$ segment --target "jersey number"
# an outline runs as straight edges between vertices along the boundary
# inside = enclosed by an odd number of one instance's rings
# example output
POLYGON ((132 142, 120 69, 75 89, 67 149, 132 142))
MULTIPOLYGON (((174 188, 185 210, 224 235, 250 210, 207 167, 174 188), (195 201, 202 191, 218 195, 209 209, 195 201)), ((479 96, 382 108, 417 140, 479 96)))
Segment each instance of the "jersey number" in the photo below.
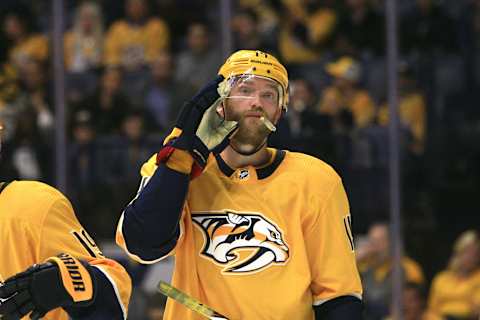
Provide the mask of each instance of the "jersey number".
POLYGON ((80 243, 93 258, 103 257, 102 253, 94 241, 88 234, 85 230, 81 229, 80 231, 71 231, 72 234, 80 243))
POLYGON ((345 231, 351 247, 351 250, 354 251, 354 244, 351 224, 351 217, 352 216, 348 215, 344 217, 344 223, 345 231))

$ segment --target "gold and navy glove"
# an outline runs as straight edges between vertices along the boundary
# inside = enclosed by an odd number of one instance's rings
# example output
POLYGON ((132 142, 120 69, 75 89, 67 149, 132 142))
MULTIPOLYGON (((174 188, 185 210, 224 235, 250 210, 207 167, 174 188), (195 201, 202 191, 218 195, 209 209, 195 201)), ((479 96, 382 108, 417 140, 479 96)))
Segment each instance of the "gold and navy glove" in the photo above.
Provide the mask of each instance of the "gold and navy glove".
POLYGON ((227 84, 223 76, 219 76, 203 88, 188 102, 183 107, 172 132, 166 139, 166 143, 157 155, 157 164, 168 161, 174 150, 182 150, 187 151, 194 160, 193 166, 191 172, 191 176, 194 177, 200 174, 205 166, 210 152, 215 149, 225 147, 231 134, 237 128, 237 122, 233 121, 227 121, 220 116, 217 112, 217 108, 228 92, 227 84))
POLYGON ((77 259, 68 254, 63 253, 57 256, 49 258, 45 263, 33 265, 23 272, 17 274, 8 279, 4 283, 0 283, 0 319, 5 320, 15 320, 20 319, 30 313, 30 319, 39 319, 51 310, 59 307, 82 306, 88 306, 94 301, 95 291, 95 287, 89 270, 90 266, 81 262, 77 259))

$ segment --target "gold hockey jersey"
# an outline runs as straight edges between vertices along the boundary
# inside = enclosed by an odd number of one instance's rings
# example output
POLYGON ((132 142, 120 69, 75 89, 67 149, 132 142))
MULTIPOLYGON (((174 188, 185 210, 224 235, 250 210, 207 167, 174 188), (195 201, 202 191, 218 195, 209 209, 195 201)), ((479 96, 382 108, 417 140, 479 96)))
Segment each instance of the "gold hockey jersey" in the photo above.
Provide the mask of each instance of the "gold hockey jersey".
MULTIPOLYGON (((0 194, 0 280, 2 281, 24 270, 35 263, 42 263, 48 258, 65 252, 85 261, 102 272, 109 281, 114 289, 117 299, 126 319, 129 298, 131 293, 131 279, 123 267, 115 261, 105 258, 93 240, 83 228, 77 219, 70 202, 64 195, 57 190, 43 183, 34 181, 13 181, 4 187, 0 194)), ((52 320, 59 320, 68 319, 67 313, 62 309, 58 308, 48 313, 43 319, 52 320)))
MULTIPOLYGON (((361 298, 362 289, 355 258, 348 201, 340 178, 330 166, 315 158, 303 154, 269 149, 273 159, 263 168, 246 167, 233 170, 218 156, 211 155, 201 176, 191 181, 181 220, 181 234, 174 250, 170 253, 175 255, 175 266, 172 284, 232 320, 249 319, 314 319, 313 305, 319 305, 338 296, 349 295, 361 298)), ((178 303, 169 299, 164 319, 204 319, 178 303)), ((122 233, 123 214, 117 229, 117 243, 125 249, 132 258, 142 263, 153 263, 162 259, 145 261, 130 251, 122 233)), ((140 190, 156 169, 154 156, 141 169, 142 181, 140 190)))

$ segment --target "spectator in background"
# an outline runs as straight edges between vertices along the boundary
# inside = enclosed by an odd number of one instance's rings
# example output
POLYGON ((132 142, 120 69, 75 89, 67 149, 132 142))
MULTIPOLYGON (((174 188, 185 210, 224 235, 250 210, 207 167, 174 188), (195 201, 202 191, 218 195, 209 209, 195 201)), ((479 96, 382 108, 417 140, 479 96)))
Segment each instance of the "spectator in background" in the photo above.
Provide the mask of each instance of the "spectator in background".
POLYGON ((480 241, 478 233, 473 230, 468 230, 461 234, 457 239, 453 248, 453 253, 450 260, 448 268, 435 276, 432 282, 429 298, 428 306, 429 312, 443 319, 462 320, 478 319, 480 315, 480 241))
POLYGON ((99 135, 105 135, 119 133, 121 124, 125 115, 130 108, 130 103, 127 97, 121 92, 122 76, 121 71, 117 68, 106 68, 103 72, 99 86, 94 94, 83 101, 79 105, 76 109, 86 109, 92 114, 93 124, 99 135))
POLYGON ((2 32, 0 32, 0 118, 3 126, 2 135, 3 142, 9 141, 13 134, 15 126, 16 114, 17 110, 14 108, 12 103, 16 98, 19 92, 18 73, 17 69, 8 60, 8 53, 7 44, 2 32))
POLYGON ((464 8, 459 19, 459 43, 465 62, 465 66, 466 84, 471 92, 480 86, 480 6, 480 0, 470 0, 464 8))
POLYGON ((7 45, 2 32, 0 32, 0 132, 1 156, 0 160, 2 164, 0 167, 0 177, 7 181, 10 180, 18 179, 18 173, 12 162, 12 152, 15 146, 10 142, 14 134, 14 131, 16 119, 16 108, 13 107, 11 103, 16 97, 18 93, 18 74, 15 68, 8 61, 7 45))
POLYGON ((333 158, 333 141, 331 121, 330 117, 319 114, 314 110, 317 100, 312 86, 306 79, 297 79, 290 82, 290 96, 289 109, 286 114, 286 118, 289 124, 290 129, 293 142, 291 147, 294 151, 298 151, 306 153, 329 160, 333 158))
POLYGON ((136 110, 130 110, 125 113, 121 124, 121 131, 117 134, 103 137, 100 142, 102 146, 102 164, 101 177, 108 191, 108 201, 103 204, 101 221, 102 229, 107 236, 111 236, 111 233, 105 233, 105 229, 111 231, 111 221, 115 219, 114 213, 120 211, 123 203, 127 203, 133 192, 134 194, 138 187, 137 182, 137 174, 145 158, 150 155, 159 148, 158 136, 150 137, 147 133, 146 126, 146 118, 148 118, 142 111, 136 110))
POLYGON ((73 104, 78 103, 84 97, 92 94, 98 81, 97 71, 102 66, 104 39, 103 21, 100 6, 94 2, 87 1, 80 4, 75 10, 73 25, 71 29, 64 34, 64 56, 66 73, 67 101, 73 104))
POLYGON ((428 316, 426 309, 426 295, 423 286, 413 283, 406 283, 403 290, 403 306, 404 320, 433 320, 434 318, 428 316))
POLYGON ((250 9, 242 9, 236 12, 232 20, 232 28, 234 43, 233 45, 234 51, 242 49, 250 49, 257 48, 263 51, 272 53, 272 54, 276 52, 276 44, 270 39, 274 38, 271 34, 263 34, 259 27, 258 17, 255 11, 250 9))
POLYGON ((72 28, 65 33, 64 40, 65 67, 67 72, 80 73, 87 72, 99 68, 102 62, 102 57, 104 36, 102 15, 100 7, 96 2, 82 2, 76 9, 72 28))
POLYGON ((12 154, 12 160, 22 179, 43 179, 49 182, 53 170, 52 155, 52 143, 54 124, 54 117, 51 108, 51 100, 47 90, 47 83, 45 67, 40 63, 34 60, 30 60, 24 65, 20 74, 21 90, 19 94, 10 107, 11 107, 14 113, 13 122, 9 124, 13 126, 12 130, 14 132, 12 140, 15 141, 15 147, 12 154))
POLYGON ((0 110, 6 107, 7 104, 14 100, 18 93, 18 72, 16 68, 8 61, 7 55, 7 51, 4 38, 0 37, 0 95, 0 110))
POLYGON ((176 72, 175 77, 178 82, 192 87, 195 91, 200 89, 203 84, 216 76, 217 67, 221 60, 219 50, 212 45, 210 31, 206 23, 200 22, 195 22, 189 25, 187 35, 187 48, 178 54, 176 65, 176 72))
POLYGON ((335 48, 338 53, 344 55, 352 55, 361 56, 365 53, 369 55, 382 55, 385 47, 384 34, 385 27, 383 17, 374 10, 368 0, 345 0, 345 7, 339 11, 339 19, 335 42, 335 48))
MULTIPOLYGON (((426 310, 426 295, 423 286, 419 285, 415 283, 411 283, 407 282, 404 286, 403 291, 403 308, 402 308, 404 320, 442 320, 434 316, 428 314, 426 310)), ((394 317, 389 317, 385 320, 394 320, 394 317)))
POLYGON ((99 149, 96 138, 96 132, 93 123, 92 115, 90 111, 84 109, 78 110, 74 113, 70 122, 71 132, 71 140, 68 146, 68 151, 67 155, 68 159, 68 191, 69 197, 74 205, 81 214, 78 218, 93 228, 94 233, 98 234, 98 227, 93 223, 96 218, 96 209, 98 206, 98 198, 101 169, 99 166, 99 149))
POLYGON ((45 66, 41 63, 34 60, 29 60, 23 67, 20 76, 22 90, 17 98, 14 106, 23 112, 32 113, 35 118, 35 124, 41 137, 44 141, 48 141, 53 137, 54 121, 54 117, 51 105, 51 97, 49 94, 47 86, 47 72, 45 66))
POLYGON ((47 38, 43 35, 36 33, 34 27, 34 17, 32 16, 27 6, 19 5, 8 10, 3 21, 2 21, 5 34, 7 38, 10 42, 9 59, 12 64, 17 67, 23 69, 29 61, 35 60, 41 63, 45 63, 48 57, 49 51, 47 38))
POLYGON ((193 0, 153 0, 155 8, 155 14, 163 19, 169 27, 171 37, 171 51, 176 52, 184 48, 184 37, 187 32, 188 26, 194 21, 200 17, 207 17, 212 10, 216 16, 212 18, 217 19, 219 5, 216 1, 193 0))
POLYGON ((72 135, 68 157, 69 157, 69 180, 72 184, 71 192, 74 191, 81 195, 90 188, 98 183, 99 169, 96 165, 97 163, 97 159, 95 155, 96 151, 95 143, 96 133, 93 123, 92 114, 87 110, 78 110, 73 116, 71 125, 72 135))
MULTIPOLYGON (((240 12, 245 11, 250 11, 254 12, 257 17, 258 23, 258 27, 261 33, 265 35, 269 34, 273 35, 278 27, 281 18, 278 13, 278 9, 281 4, 279 2, 284 1, 273 1, 251 0, 237 0, 236 3, 237 7, 236 11, 240 12)), ((277 38, 272 41, 276 42, 277 38)))
MULTIPOLYGON (((149 139, 146 128, 147 127, 145 114, 140 111, 134 111, 128 113, 125 117, 122 124, 121 139, 122 148, 118 149, 124 153, 118 159, 122 166, 120 177, 125 180, 126 185, 136 186, 138 171, 146 158, 152 154, 158 147, 158 141, 149 139)), ((125 194, 126 198, 135 190, 131 190, 125 194)))
POLYGON ((151 81, 148 86, 146 92, 144 105, 153 118, 154 125, 157 129, 164 130, 171 127, 175 119, 179 109, 184 103, 192 94, 193 90, 189 88, 188 84, 178 82, 173 78, 174 70, 172 56, 167 52, 163 52, 159 56, 152 64, 151 73, 151 81))
POLYGON ((149 76, 148 69, 153 61, 161 54, 161 52, 168 49, 170 45, 170 35, 168 27, 164 21, 160 18, 151 16, 151 12, 147 0, 126 0, 126 18, 113 23, 110 27, 107 34, 105 42, 105 66, 112 66, 121 67, 123 72, 124 82, 122 90, 130 100, 133 106, 137 108, 144 108, 142 104, 149 76))
POLYGON ((12 141, 14 141, 14 147, 11 151, 11 160, 14 168, 18 175, 18 178, 28 180, 43 180, 47 178, 45 175, 45 165, 52 159, 49 159, 50 154, 46 147, 46 142, 40 138, 39 130, 36 124, 35 116, 32 112, 24 111, 19 114, 18 121, 15 128, 15 132, 12 141))
POLYGON ((6 181, 10 181, 18 179, 18 173, 12 162, 11 155, 11 149, 13 149, 13 144, 7 144, 3 143, 3 134, 5 130, 5 126, 2 119, 2 117, 0 114, 0 141, 2 145, 1 148, 1 154, 0 161, 2 161, 2 166, 0 166, 0 177, 6 181))
POLYGON ((330 115, 338 126, 342 115, 341 111, 345 110, 352 115, 355 128, 360 128, 365 127, 372 123, 376 112, 374 103, 367 91, 360 89, 358 85, 361 71, 359 63, 350 57, 346 56, 326 65, 326 72, 333 77, 333 84, 324 90, 317 106, 317 111, 321 114, 330 115))
POLYGON ((375 105, 368 92, 359 87, 359 82, 361 70, 359 63, 350 57, 344 56, 333 62, 327 64, 324 68, 333 79, 332 84, 323 90, 316 109, 319 114, 330 118, 333 128, 335 152, 335 165, 344 177, 352 206, 357 207, 357 213, 364 218, 359 220, 361 225, 366 221, 371 221, 372 213, 369 209, 373 206, 377 206, 380 195, 375 193, 375 187, 386 189, 371 182, 371 176, 369 170, 371 166, 370 150, 367 139, 362 132, 373 123, 375 112, 375 105))
POLYGON ((401 41, 401 47, 406 54, 422 52, 432 54, 437 50, 455 51, 458 47, 454 33, 453 22, 444 11, 440 5, 433 0, 415 0, 415 6, 404 17, 401 23, 400 33, 401 41))
MULTIPOLYGON (((423 154, 425 145, 426 127, 426 100, 424 94, 419 90, 412 73, 411 67, 405 63, 400 65, 399 75, 399 101, 398 110, 401 123, 409 132, 410 136, 413 138, 409 147, 409 151, 415 155, 419 155, 423 154)), ((389 114, 388 105, 384 105, 379 108, 378 115, 378 123, 383 126, 388 126, 389 118, 389 114)))
MULTIPOLYGON (((388 225, 382 222, 376 222, 370 226, 367 237, 364 242, 359 242, 356 250, 357 262, 364 289, 364 294, 363 298, 367 315, 367 319, 382 319, 389 314, 392 278, 392 258, 390 248, 390 233, 388 225)), ((424 278, 422 269, 418 263, 405 256, 402 259, 402 265, 405 281, 420 284, 424 284, 424 278)))
POLYGON ((121 66, 127 71, 132 71, 137 70, 151 63, 161 52, 169 47, 170 37, 168 27, 161 19, 154 17, 149 17, 150 12, 146 0, 126 0, 126 18, 113 23, 108 30, 105 41, 105 64, 108 66, 121 66))
POLYGON ((336 27, 337 21, 336 11, 325 1, 312 0, 304 1, 294 0, 296 1, 283 1, 281 7, 280 28, 278 40, 279 51, 284 61, 290 65, 294 64, 317 63, 320 58, 331 42, 336 27))

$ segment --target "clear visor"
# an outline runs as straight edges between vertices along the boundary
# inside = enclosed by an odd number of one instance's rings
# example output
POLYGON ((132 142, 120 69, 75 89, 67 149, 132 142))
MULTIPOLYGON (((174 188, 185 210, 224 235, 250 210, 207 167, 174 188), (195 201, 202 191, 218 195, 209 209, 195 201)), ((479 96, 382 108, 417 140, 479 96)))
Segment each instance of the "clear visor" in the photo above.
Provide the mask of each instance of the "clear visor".
POLYGON ((223 91, 219 94, 226 99, 256 99, 259 104, 263 107, 277 107, 282 108, 283 102, 283 91, 281 85, 276 81, 267 77, 251 74, 243 74, 236 76, 230 77, 225 81, 224 88, 219 88, 223 91))

